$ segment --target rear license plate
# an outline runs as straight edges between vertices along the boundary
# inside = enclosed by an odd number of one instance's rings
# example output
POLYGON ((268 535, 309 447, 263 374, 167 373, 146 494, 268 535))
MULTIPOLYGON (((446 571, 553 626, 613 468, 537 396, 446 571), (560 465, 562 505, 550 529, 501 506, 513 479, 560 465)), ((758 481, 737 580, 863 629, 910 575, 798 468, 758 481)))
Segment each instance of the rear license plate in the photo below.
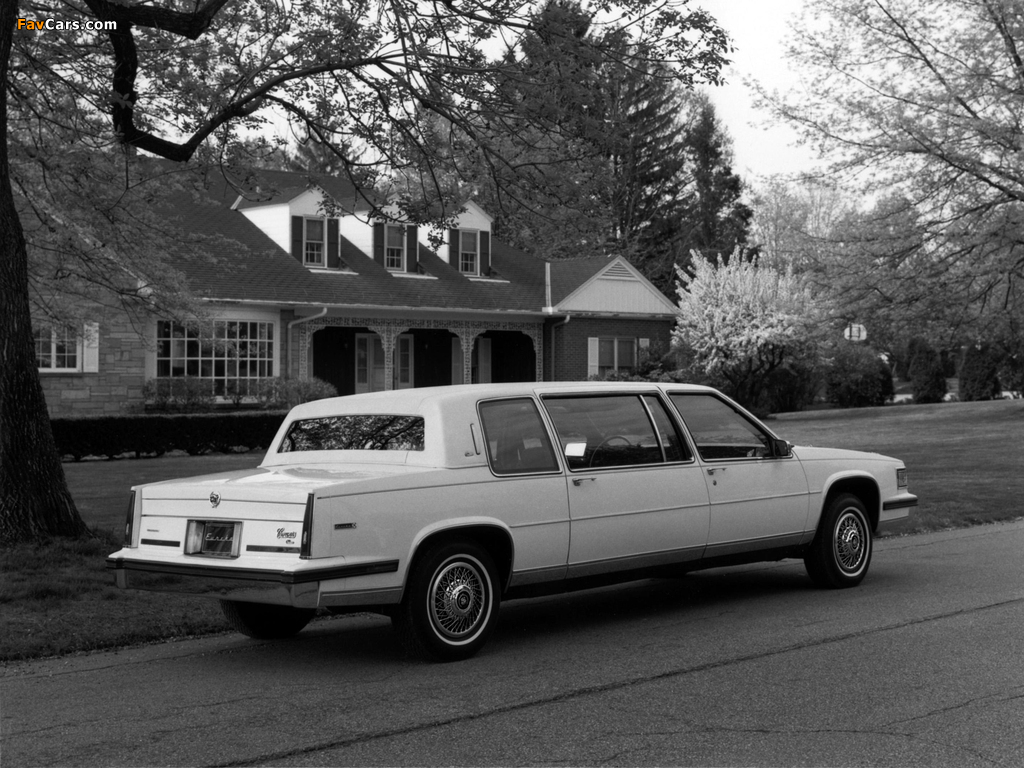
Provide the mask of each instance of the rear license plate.
POLYGON ((188 554, 227 558, 238 557, 240 551, 241 531, 241 522, 232 522, 189 520, 185 552, 188 554))

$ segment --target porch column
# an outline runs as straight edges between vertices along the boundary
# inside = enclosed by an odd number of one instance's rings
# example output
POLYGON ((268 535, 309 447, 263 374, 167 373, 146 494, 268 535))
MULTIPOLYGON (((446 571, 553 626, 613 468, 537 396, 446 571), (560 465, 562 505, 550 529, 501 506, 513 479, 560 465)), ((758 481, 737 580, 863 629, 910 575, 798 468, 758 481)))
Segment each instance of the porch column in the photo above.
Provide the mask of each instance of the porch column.
POLYGON ((460 325, 455 327, 450 327, 448 330, 459 337, 463 360, 463 383, 472 383, 472 352, 476 338, 488 330, 485 326, 460 325))
POLYGON ((394 390, 394 365, 393 354, 397 338, 408 330, 408 326, 385 321, 381 324, 367 325, 371 330, 380 336, 385 359, 384 386, 385 390, 394 390))

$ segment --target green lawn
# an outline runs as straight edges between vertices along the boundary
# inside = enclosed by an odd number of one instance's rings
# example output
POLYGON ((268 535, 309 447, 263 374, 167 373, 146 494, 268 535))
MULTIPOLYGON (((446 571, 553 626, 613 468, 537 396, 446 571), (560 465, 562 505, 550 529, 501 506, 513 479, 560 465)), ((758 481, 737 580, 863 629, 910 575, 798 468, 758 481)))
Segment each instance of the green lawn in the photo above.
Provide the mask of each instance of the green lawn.
MULTIPOLYGON (((261 453, 73 463, 64 465, 70 487, 85 521, 97 532, 95 540, 22 546, 0 551, 0 660, 37 657, 227 631, 216 602, 190 597, 117 590, 105 569, 105 556, 119 547, 129 486, 136 483, 257 466, 261 453)), ((920 505, 902 533, 967 526, 1023 517, 1024 509, 1024 400, 983 403, 955 403, 927 406, 899 406, 851 411, 824 411, 781 415, 768 423, 782 437, 795 443, 873 451, 903 458, 910 471, 910 491, 920 496, 920 505)))

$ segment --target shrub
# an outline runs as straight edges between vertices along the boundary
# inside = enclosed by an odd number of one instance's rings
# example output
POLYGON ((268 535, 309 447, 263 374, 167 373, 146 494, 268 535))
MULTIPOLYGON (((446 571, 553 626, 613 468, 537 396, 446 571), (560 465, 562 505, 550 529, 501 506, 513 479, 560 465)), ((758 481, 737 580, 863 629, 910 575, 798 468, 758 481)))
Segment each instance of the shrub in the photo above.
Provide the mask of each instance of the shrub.
POLYGON ((268 411, 212 414, 146 414, 115 416, 53 419, 51 423, 54 436, 60 454, 79 460, 86 456, 116 457, 124 454, 147 455, 160 455, 173 450, 181 450, 193 455, 214 451, 228 452, 240 449, 255 450, 269 446, 285 414, 268 411))
POLYGON ((963 401, 975 401, 999 399, 1001 391, 998 373, 1002 357, 988 344, 968 345, 964 350, 959 369, 959 399, 963 401))
POLYGON ((851 343, 842 345, 836 349, 826 374, 826 388, 828 401, 837 407, 846 408, 880 406, 892 400, 894 395, 894 390, 892 374, 888 365, 875 350, 870 347, 851 343))
POLYGON ((914 354, 911 360, 909 369, 912 391, 915 403, 937 403, 943 400, 947 392, 946 380, 944 367, 941 357, 932 347, 922 340, 918 339, 911 343, 914 354))
POLYGON ((261 380, 256 396, 259 403, 264 409, 289 409, 299 404, 321 399, 338 396, 337 390, 332 384, 317 378, 303 380, 299 379, 290 379, 273 378, 261 380))
POLYGON ((215 402, 213 393, 211 380, 190 376, 179 377, 157 378, 146 381, 143 388, 143 393, 148 407, 154 410, 187 413, 203 412, 211 410, 215 402))

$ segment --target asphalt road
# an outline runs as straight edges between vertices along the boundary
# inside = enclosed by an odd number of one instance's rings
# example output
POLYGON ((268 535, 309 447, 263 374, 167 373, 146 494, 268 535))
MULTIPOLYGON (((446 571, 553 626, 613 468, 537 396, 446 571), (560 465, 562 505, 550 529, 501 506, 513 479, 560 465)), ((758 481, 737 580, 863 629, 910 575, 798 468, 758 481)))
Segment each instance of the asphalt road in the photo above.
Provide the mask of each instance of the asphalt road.
POLYGON ((385 619, 364 615, 316 623, 292 641, 256 642, 232 635, 5 667, 0 672, 0 764, 4 766, 421 765, 1016 766, 1024 765, 1024 521, 957 531, 881 540, 868 579, 858 589, 836 592, 814 590, 797 562, 703 572, 679 580, 647 582, 503 606, 499 630, 481 654, 467 662, 435 666, 403 659, 385 619))

